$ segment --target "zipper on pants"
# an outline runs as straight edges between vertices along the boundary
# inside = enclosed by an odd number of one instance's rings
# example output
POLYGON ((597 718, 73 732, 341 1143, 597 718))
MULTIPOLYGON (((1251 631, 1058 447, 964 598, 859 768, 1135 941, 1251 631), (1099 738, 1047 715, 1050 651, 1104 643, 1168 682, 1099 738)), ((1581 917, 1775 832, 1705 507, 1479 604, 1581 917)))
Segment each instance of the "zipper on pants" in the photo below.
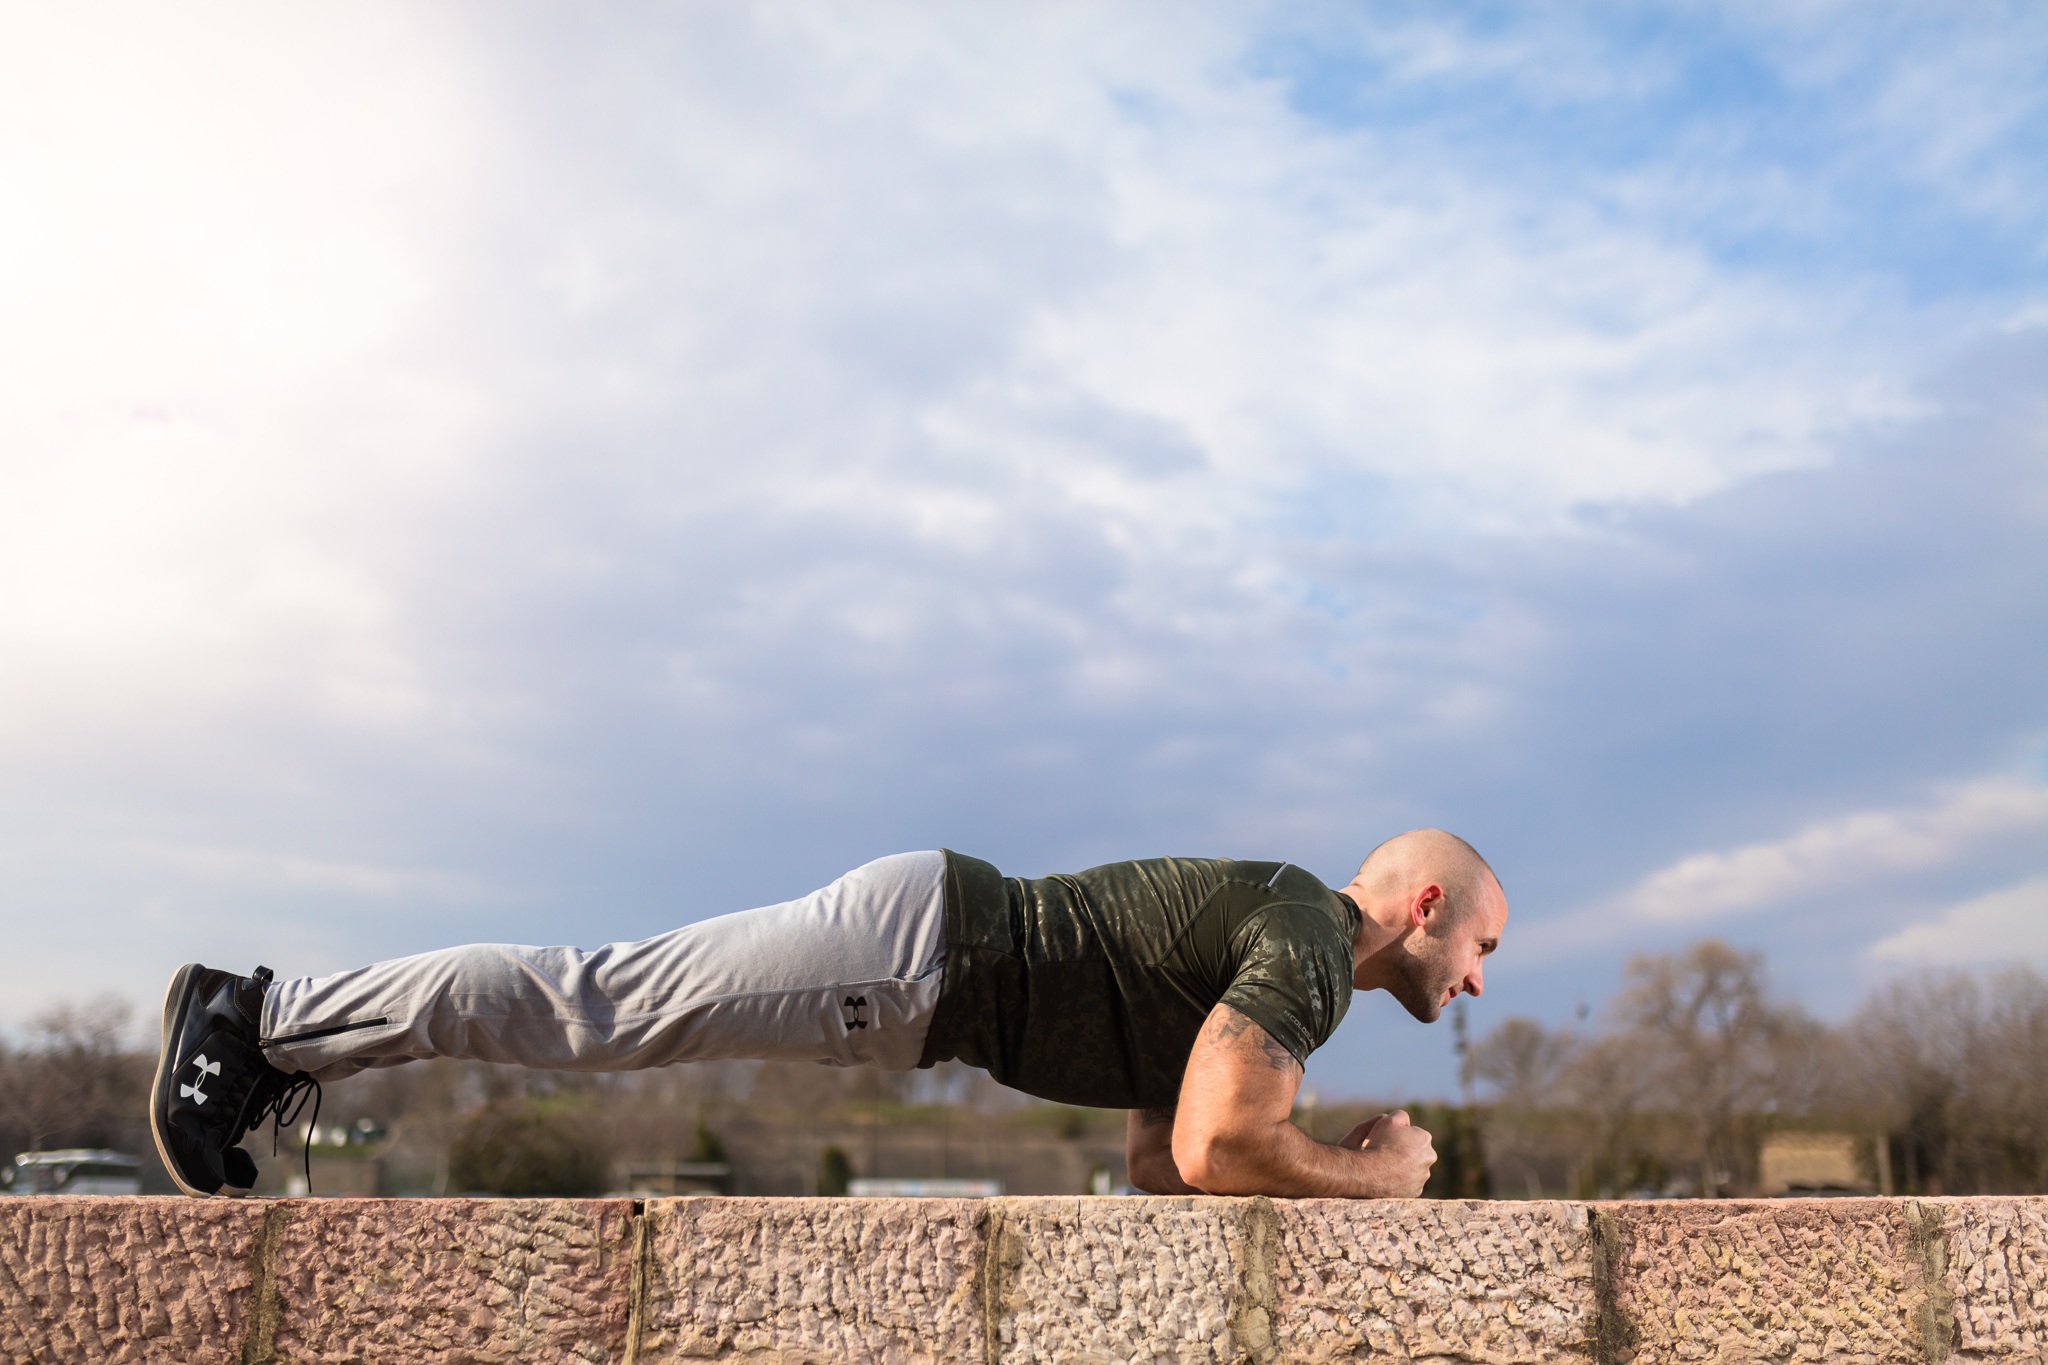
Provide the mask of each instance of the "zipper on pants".
POLYGON ((374 1019, 337 1025, 289 1035, 278 1036, 259 1040, 259 1047, 316 1040, 356 1031, 388 1025, 390 1021, 387 1016, 374 1019))

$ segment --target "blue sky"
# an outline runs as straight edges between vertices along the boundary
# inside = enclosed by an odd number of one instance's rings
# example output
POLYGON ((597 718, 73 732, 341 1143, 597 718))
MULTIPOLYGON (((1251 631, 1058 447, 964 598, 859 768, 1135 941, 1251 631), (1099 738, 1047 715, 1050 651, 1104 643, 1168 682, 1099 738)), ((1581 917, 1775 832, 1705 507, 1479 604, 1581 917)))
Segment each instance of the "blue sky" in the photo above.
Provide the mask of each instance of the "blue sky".
MULTIPOLYGON (((1473 1025, 1524 1012, 1556 1023, 1607 997, 1627 956, 1714 933, 1766 951, 1783 994, 1831 1018, 1893 971, 2048 958, 2048 111, 2048 25, 2036 8, 1818 5, 871 8, 473 5, 7 14, 0 51, 0 353, 0 929, 0 1023, 105 989, 149 1007, 171 967, 191 958, 308 974, 461 940, 601 942, 799 893, 880 852, 948 844, 1028 875, 1164 851, 1290 858, 1337 882, 1378 838, 1426 822, 1466 833, 1501 867, 1516 916, 1473 1025)), ((1324 1093, 1441 1094, 1452 1086, 1447 1033, 1363 999, 1311 1072, 1324 1093)))

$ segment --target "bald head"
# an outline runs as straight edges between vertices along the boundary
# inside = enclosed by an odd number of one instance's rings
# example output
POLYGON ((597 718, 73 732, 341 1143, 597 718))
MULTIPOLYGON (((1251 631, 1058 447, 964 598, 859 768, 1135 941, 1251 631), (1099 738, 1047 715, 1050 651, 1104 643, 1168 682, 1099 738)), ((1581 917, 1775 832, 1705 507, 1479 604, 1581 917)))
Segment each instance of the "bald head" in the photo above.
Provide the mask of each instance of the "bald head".
POLYGON ((1504 897, 1498 878, 1484 858, 1467 841, 1440 829, 1422 828, 1397 835, 1373 849, 1361 865, 1354 883, 1379 896, 1399 895, 1410 887, 1433 881, 1443 890, 1446 924, 1455 922, 1492 897, 1504 897))
POLYGON ((1345 891, 1360 911, 1360 922, 1353 945, 1355 988, 1389 990, 1417 1019, 1430 1023, 1461 993, 1477 996, 1483 990, 1484 960, 1497 947, 1507 919, 1507 904, 1498 880, 1484 859, 1465 841, 1439 829, 1418 829, 1396 836, 1372 850, 1345 891))

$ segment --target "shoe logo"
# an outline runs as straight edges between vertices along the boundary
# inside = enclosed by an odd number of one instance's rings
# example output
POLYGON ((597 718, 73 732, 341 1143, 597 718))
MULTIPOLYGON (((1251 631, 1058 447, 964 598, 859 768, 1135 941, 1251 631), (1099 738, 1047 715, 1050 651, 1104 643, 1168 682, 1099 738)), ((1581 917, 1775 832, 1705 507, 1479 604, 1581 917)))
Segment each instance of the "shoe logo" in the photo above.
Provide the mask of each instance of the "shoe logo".
POLYGON ((208 1075, 218 1077, 221 1071, 221 1063, 217 1061, 209 1061, 204 1053, 199 1053, 191 1060, 196 1072, 193 1082, 189 1084, 181 1084, 179 1088, 180 1098, 191 1098, 195 1104, 203 1105, 209 1098, 199 1087, 208 1075))
POLYGON ((848 1030, 868 1028, 868 1020, 862 1017, 868 1003, 864 995, 859 997, 847 997, 842 1007, 847 1011, 846 1026, 848 1030))

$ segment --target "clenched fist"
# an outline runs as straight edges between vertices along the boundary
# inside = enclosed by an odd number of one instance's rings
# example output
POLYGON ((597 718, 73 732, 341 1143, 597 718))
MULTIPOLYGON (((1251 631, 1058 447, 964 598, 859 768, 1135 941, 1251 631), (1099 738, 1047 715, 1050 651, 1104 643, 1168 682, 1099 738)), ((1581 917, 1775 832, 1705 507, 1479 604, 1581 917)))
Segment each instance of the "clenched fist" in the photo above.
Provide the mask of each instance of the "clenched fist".
POLYGON ((1412 1124, 1406 1110, 1377 1116, 1355 1126, 1338 1144, 1379 1158, 1385 1187, 1378 1192, 1379 1197, 1417 1197, 1422 1193, 1436 1157, 1431 1136, 1427 1131, 1412 1124))

